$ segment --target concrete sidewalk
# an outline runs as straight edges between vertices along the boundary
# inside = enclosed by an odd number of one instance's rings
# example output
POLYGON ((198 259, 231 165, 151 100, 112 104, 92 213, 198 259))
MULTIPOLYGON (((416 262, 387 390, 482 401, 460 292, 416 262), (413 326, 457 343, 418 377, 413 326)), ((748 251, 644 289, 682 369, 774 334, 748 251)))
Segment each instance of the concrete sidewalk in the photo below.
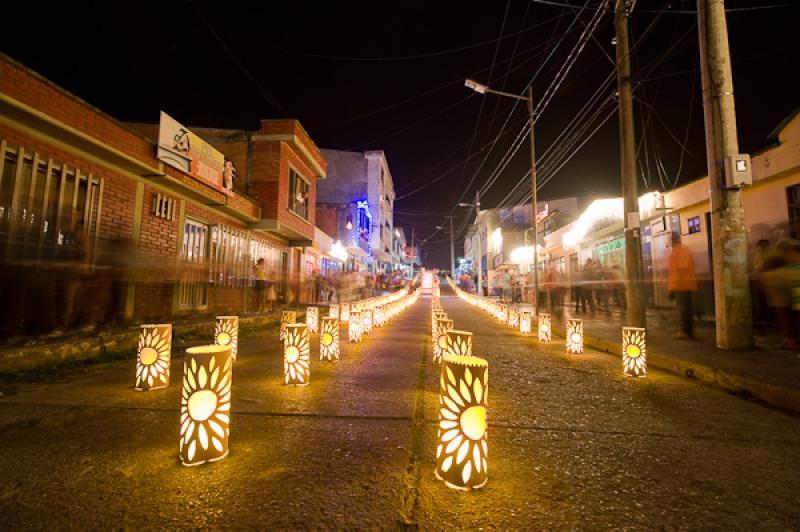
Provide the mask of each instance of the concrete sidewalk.
MULTIPOLYGON (((669 310, 648 310, 647 345, 648 365, 717 386, 734 394, 751 397, 780 408, 800 413, 800 360, 797 353, 779 348, 780 338, 777 334, 771 334, 760 340, 752 350, 726 350, 716 347, 714 322, 696 323, 694 340, 673 340, 672 335, 678 328, 677 313, 669 310)), ((621 357, 621 329, 624 323, 624 314, 615 310, 609 312, 601 310, 576 314, 573 307, 567 305, 561 318, 553 316, 554 333, 564 336, 563 328, 568 318, 579 318, 584 320, 585 345, 621 357)))

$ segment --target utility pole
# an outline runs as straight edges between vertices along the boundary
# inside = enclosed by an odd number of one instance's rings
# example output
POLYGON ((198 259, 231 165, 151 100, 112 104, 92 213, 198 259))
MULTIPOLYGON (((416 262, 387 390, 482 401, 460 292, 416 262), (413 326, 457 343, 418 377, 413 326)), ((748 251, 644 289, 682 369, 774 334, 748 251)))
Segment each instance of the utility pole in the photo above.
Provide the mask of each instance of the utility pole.
POLYGON ((450 215, 448 216, 449 220, 450 242, 451 268, 451 278, 455 279, 455 265, 454 242, 453 217, 454 216, 450 215))
POLYGON ((616 59, 618 87, 621 172, 624 203, 625 276, 627 307, 627 322, 630 327, 646 327, 644 292, 642 284, 643 273, 640 234, 640 220, 637 184, 638 179, 635 146, 635 131, 634 127, 629 38, 628 31, 628 13, 629 0, 615 0, 616 59))
POLYGON ((482 247, 481 230, 479 225, 480 203, 480 191, 476 190, 475 200, 476 218, 475 223, 476 225, 477 245, 478 250, 477 255, 477 296, 483 296, 482 269, 482 256, 483 258, 482 247))
POLYGON ((535 138, 534 133, 535 111, 533 97, 533 89, 532 84, 528 87, 528 92, 527 105, 529 114, 530 126, 529 140, 530 144, 531 178, 532 192, 532 207, 533 253, 534 283, 534 292, 533 303, 535 311, 538 315, 538 289, 539 285, 538 280, 538 227, 537 218, 538 210, 537 206, 538 202, 537 197, 537 172, 535 154, 535 138))
POLYGON ((711 214, 711 227, 717 346, 727 349, 750 348, 753 344, 752 313, 747 262, 747 248, 741 188, 726 188, 725 160, 739 151, 735 113, 731 64, 724 0, 697 0, 699 42, 711 214))

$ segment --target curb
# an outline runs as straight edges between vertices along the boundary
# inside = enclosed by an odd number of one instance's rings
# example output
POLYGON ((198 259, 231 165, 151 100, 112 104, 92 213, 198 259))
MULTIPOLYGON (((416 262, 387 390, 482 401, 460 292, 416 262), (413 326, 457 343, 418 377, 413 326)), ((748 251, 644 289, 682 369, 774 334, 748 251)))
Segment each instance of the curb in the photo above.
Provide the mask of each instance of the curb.
MULTIPOLYGON (((749 396, 771 405, 794 412, 800 413, 800 389, 794 389, 767 383, 760 380, 727 371, 702 364, 660 354, 648 349, 647 358, 647 364, 652 367, 690 379, 698 380, 739 396, 749 396)), ((584 345, 609 354, 621 356, 622 348, 621 344, 584 335, 584 345)), ((552 331, 560 336, 565 337, 565 330, 557 327, 552 327, 552 331)))
MULTIPOLYGON (((87 360, 109 353, 128 351, 135 352, 139 334, 138 330, 102 336, 75 338, 61 342, 20 347, 0 352, 0 375, 33 370, 48 366, 87 360)), ((213 335, 215 320, 192 323, 173 325, 173 338, 186 335, 213 335)), ((275 322, 280 319, 279 315, 240 317, 240 329, 246 330, 275 322)), ((304 312, 298 309, 298 317, 304 312)))

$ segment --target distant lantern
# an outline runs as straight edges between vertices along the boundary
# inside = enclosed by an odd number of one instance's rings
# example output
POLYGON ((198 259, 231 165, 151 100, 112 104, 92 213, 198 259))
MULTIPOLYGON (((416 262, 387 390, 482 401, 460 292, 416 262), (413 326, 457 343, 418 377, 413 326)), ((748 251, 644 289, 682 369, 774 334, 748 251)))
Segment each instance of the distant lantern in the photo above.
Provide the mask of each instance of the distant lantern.
POLYGON ((228 453, 230 412, 231 407, 232 367, 232 349, 230 345, 211 345, 188 348, 184 360, 184 367, 181 405, 179 453, 182 464, 186 466, 192 466, 223 459, 228 453))
POLYGON ((167 387, 170 381, 172 329, 172 324, 142 324, 138 342, 136 368, 135 389, 139 391, 145 391, 167 387))
POLYGON ((435 339, 436 333, 436 323, 438 319, 445 319, 448 317, 446 312, 440 309, 434 309, 432 313, 431 326, 432 334, 432 338, 435 339))
POLYGON ((340 306, 337 304, 331 304, 329 308, 329 313, 328 317, 339 319, 340 311, 340 306))
POLYGON ((361 341, 363 324, 362 323, 360 312, 351 312, 350 317, 348 324, 348 341, 351 343, 357 343, 361 341))
POLYGON ((306 324, 309 330, 309 333, 314 334, 318 332, 319 326, 319 307, 307 307, 306 312, 306 324))
POLYGON ((383 311, 383 307, 379 305, 374 308, 373 313, 373 327, 382 327, 384 323, 383 311))
POLYGON ((284 340, 287 326, 296 322, 296 311, 282 311, 281 314, 280 333, 279 338, 281 342, 284 340))
POLYGON ((284 342, 284 385, 303 386, 309 384, 310 376, 310 356, 309 331, 306 324, 289 324, 287 327, 286 336, 284 342))
POLYGON ((373 331, 373 310, 370 308, 361 311, 362 329, 362 334, 371 334, 373 331))
POLYGON ((237 360, 238 352, 239 316, 217 316, 214 337, 214 341, 216 345, 230 345, 232 350, 232 356, 233 360, 237 360))
POLYGON ((531 311, 527 310, 521 310, 519 315, 519 319, 520 323, 519 325, 521 334, 530 334, 531 330, 531 322, 532 320, 531 311))
POLYGON ((519 315, 518 310, 515 306, 511 306, 509 309, 508 325, 516 329, 519 325, 519 315))
POLYGON ((338 361, 340 353, 339 344, 339 320, 331 317, 326 317, 321 319, 320 336, 320 360, 334 361, 338 361))
POLYGON ((549 313, 539 313, 538 322, 538 337, 539 341, 544 342, 549 342, 551 339, 551 317, 549 313))
POLYGON ((473 333, 471 332, 461 330, 449 329, 446 334, 445 351, 443 355, 472 356, 473 333))
POLYGON ((454 321, 446 318, 439 318, 436 322, 436 332, 432 341, 433 349, 433 362, 437 364, 441 364, 441 358, 445 351, 447 339, 447 331, 453 328, 454 321))
POLYGON ((584 352, 583 337, 583 323, 581 319, 570 319, 567 321, 566 336, 566 349, 569 354, 580 354, 584 352))
POLYGON ((487 419, 488 364, 485 359, 469 356, 444 355, 440 378, 439 423, 437 442, 435 475, 449 487, 464 490, 474 489, 482 486, 488 481, 487 460, 488 449, 487 442, 487 419))
POLYGON ((340 316, 339 318, 341 322, 347 322, 349 321, 350 311, 350 304, 348 303, 344 303, 340 304, 340 316))
POLYGON ((647 369, 646 356, 646 331, 644 328, 628 327, 623 327, 622 333, 623 363, 623 370, 626 375, 641 377, 645 377, 647 369))
POLYGON ((500 321, 504 323, 508 323, 509 319, 509 305, 505 304, 501 304, 500 307, 500 321))

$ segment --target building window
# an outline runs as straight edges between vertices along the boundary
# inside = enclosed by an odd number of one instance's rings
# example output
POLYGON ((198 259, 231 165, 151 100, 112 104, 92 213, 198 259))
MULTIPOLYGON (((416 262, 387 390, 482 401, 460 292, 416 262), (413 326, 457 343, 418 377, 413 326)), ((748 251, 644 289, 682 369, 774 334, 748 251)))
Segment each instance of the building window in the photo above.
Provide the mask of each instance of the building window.
POLYGON ((687 221, 688 233, 692 234, 701 232, 700 219, 699 215, 688 219, 687 221))
POLYGON ((187 218, 184 222, 181 257, 184 262, 181 272, 178 294, 180 308, 185 310, 206 307, 208 302, 208 281, 207 276, 208 252, 208 241, 209 227, 201 222, 187 218))
POLYGON ((289 189, 288 206, 289 210, 300 216, 304 219, 308 220, 309 185, 296 171, 290 168, 289 171, 289 189))
POLYGON ((230 288, 239 288, 246 285, 248 272, 247 255, 249 250, 248 237, 245 232, 222 225, 217 225, 212 229, 211 244, 211 270, 210 281, 218 286, 230 288))
MULTIPOLYGON (((74 256, 81 251, 74 249, 82 241, 76 237, 79 232, 87 235, 96 243, 99 232, 103 190, 103 179, 27 150, 23 147, 13 148, 4 141, 0 143, 0 255, 11 261, 63 260, 74 256)), ((83 260, 93 260, 92 256, 83 260)))
POLYGON ((800 238, 800 185, 794 185, 786 188, 788 213, 790 229, 790 236, 795 239, 800 238))

